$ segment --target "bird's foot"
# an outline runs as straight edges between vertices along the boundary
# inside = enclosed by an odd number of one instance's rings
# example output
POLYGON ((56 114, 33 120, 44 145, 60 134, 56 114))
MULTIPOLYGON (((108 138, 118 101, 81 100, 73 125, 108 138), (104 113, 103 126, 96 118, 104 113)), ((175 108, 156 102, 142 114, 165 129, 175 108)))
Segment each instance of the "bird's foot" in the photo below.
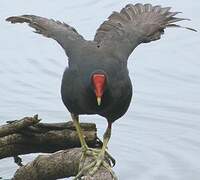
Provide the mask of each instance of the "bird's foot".
MULTIPOLYGON (((100 156, 100 155, 102 151, 101 149, 90 148, 89 147, 87 152, 86 150, 86 155, 97 157, 100 156)), ((104 155, 103 156, 109 163, 112 167, 114 167, 116 163, 115 159, 112 157, 108 151, 105 151, 104 155)))
POLYGON ((96 156, 95 161, 95 165, 91 166, 93 167, 89 169, 89 173, 92 177, 95 174, 102 164, 113 176, 115 176, 110 165, 111 165, 111 161, 113 166, 115 165, 115 160, 106 150, 103 154, 102 150, 99 150, 98 156, 96 156))
POLYGON ((92 177, 100 167, 103 166, 110 172, 113 177, 114 180, 118 179, 117 178, 111 167, 111 163, 112 164, 112 168, 115 164, 115 159, 106 151, 103 152, 101 149, 87 148, 83 148, 82 153, 82 155, 80 161, 79 172, 75 178, 73 179, 76 180, 77 180, 81 178, 87 171, 92 177), (91 156, 95 159, 89 165, 85 166, 84 165, 85 161, 87 156, 91 156))

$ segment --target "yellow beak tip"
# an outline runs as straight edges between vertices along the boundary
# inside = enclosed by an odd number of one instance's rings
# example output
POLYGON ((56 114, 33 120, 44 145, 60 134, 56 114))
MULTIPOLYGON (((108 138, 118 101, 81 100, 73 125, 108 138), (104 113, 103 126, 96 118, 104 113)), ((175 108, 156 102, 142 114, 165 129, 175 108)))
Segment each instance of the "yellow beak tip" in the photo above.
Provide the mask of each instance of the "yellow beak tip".
POLYGON ((101 104, 101 97, 97 97, 97 103, 99 107, 101 104))

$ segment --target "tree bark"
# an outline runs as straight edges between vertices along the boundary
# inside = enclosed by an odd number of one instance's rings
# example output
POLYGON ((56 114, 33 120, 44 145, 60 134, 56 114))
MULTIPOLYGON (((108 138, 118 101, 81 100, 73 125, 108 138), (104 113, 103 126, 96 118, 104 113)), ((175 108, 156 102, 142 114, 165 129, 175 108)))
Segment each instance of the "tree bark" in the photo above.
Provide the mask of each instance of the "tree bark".
MULTIPOLYGON (((81 148, 76 148, 80 146, 80 142, 74 126, 72 121, 64 123, 40 123, 41 119, 38 119, 37 114, 33 117, 26 117, 19 120, 12 121, 8 121, 6 125, 0 126, 0 159, 8 157, 14 157, 15 162, 21 167, 17 170, 13 178, 15 180, 46 180, 50 180, 67 177, 74 176, 78 173, 78 169, 81 156, 81 148), (23 166, 21 159, 17 156, 19 155, 31 153, 39 153, 37 152, 48 153, 53 153, 51 154, 38 156, 35 160, 23 166)), ((80 123, 81 127, 83 131, 87 144, 91 147, 101 147, 102 143, 98 140, 97 136, 97 132, 96 125, 92 123, 80 123)), ((112 176, 108 170, 107 170, 102 165, 92 178, 86 171, 84 174, 84 180, 111 180, 112 176)), ((84 166, 89 164, 94 160, 92 156, 86 158, 84 166)))
MULTIPOLYGON (((60 178, 75 176, 78 173, 79 163, 81 156, 81 149, 79 148, 72 148, 74 149, 70 149, 56 152, 52 154, 48 155, 41 155, 37 157, 34 161, 18 169, 15 174, 13 180, 54 180, 60 178)), ((112 176, 109 171, 107 171, 102 165, 99 170, 93 175, 95 176, 90 176, 89 174, 85 173, 83 179, 86 180, 112 180, 112 176)), ((92 157, 87 157, 86 161, 85 161, 84 165, 89 165, 93 159, 92 157)))
MULTIPOLYGON (((79 139, 72 122, 71 121, 64 123, 53 123, 55 124, 40 123, 36 124, 36 122, 39 122, 37 118, 33 117, 34 118, 26 117, 20 120, 11 122, 6 125, 0 126, 0 133, 1 135, 5 134, 5 136, 0 138, 0 159, 19 155, 24 154, 40 152, 47 153, 55 152, 56 151, 76 147, 80 147, 79 139), (10 128, 11 130, 9 134, 10 128)), ((96 125, 87 123, 81 123, 81 127, 82 127, 85 138, 89 146, 93 147, 100 146, 100 144, 97 140, 96 129, 96 125)))
POLYGON ((21 130, 22 129, 27 127, 31 125, 37 124, 40 120, 39 120, 37 115, 33 116, 35 117, 26 117, 20 120, 10 121, 7 122, 10 123, 2 126, 1 125, 0 132, 0 137, 1 137, 11 134, 15 133, 21 130))

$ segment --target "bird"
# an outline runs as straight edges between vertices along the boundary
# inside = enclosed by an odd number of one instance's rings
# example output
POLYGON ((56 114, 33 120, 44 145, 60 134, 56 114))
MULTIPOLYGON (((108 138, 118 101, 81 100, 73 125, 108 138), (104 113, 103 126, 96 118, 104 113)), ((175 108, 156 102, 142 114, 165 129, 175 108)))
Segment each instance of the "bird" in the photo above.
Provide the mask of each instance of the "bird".
POLYGON ((80 178, 86 170, 92 175, 96 172, 101 165, 109 169, 114 179, 117 179, 105 160, 105 156, 113 160, 111 155, 107 151, 107 147, 111 134, 112 124, 126 113, 129 107, 132 97, 132 84, 130 78, 127 64, 129 56, 137 46, 143 43, 148 43, 154 41, 159 40, 164 33, 165 29, 170 27, 183 28, 194 31, 197 31, 191 28, 178 25, 176 22, 190 19, 175 17, 181 12, 171 12, 171 7, 161 7, 160 5, 144 4, 138 3, 136 4, 128 4, 118 12, 114 11, 100 26, 97 30, 93 40, 87 40, 77 32, 77 30, 66 23, 34 15, 9 16, 6 20, 12 23, 28 23, 31 27, 35 29, 35 33, 41 34, 49 38, 56 40, 64 50, 68 58, 68 65, 63 74, 61 86, 61 96, 64 104, 70 113, 80 140, 82 151, 82 155, 81 160, 84 160, 85 156, 90 153, 94 154, 95 159, 89 167, 81 167, 75 179, 80 178), (79 116, 84 114, 91 115, 96 114, 104 117, 107 121, 107 128, 103 137, 103 144, 100 150, 89 148, 84 138, 79 121, 79 116))

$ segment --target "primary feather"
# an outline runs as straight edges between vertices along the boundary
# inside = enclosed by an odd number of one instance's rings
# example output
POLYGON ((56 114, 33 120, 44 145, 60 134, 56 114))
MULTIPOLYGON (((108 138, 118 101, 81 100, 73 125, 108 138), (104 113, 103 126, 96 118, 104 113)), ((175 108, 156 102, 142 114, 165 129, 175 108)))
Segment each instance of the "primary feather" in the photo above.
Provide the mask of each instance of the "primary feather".
POLYGON ((5 20, 15 23, 27 23, 36 30, 35 32, 54 39, 62 46, 69 57, 74 55, 74 54, 78 53, 76 49, 81 49, 84 45, 84 47, 91 43, 95 44, 96 42, 98 47, 102 47, 106 52, 116 56, 116 58, 127 59, 131 53, 138 45, 142 43, 146 43, 160 39, 162 34, 164 33, 164 29, 170 27, 179 27, 188 29, 193 31, 197 31, 187 27, 183 27, 173 23, 180 21, 190 19, 174 17, 181 12, 171 12, 169 7, 153 6, 150 4, 141 4, 139 3, 135 5, 131 4, 126 5, 120 12, 113 12, 108 18, 98 29, 94 38, 94 42, 87 41, 72 27, 64 23, 50 19, 45 18, 33 15, 12 16, 5 20))
POLYGON ((140 3, 134 5, 130 4, 126 5, 120 12, 113 12, 108 18, 98 29, 95 36, 94 40, 100 45, 104 47, 108 48, 120 58, 127 58, 134 49, 137 46, 142 43, 146 43, 160 39, 162 34, 164 33, 164 29, 170 27, 180 27, 195 31, 196 30, 171 23, 173 23, 184 20, 190 20, 188 19, 175 17, 179 12, 170 12, 170 7, 163 8, 160 6, 153 6, 150 4, 138 4, 140 3))
POLYGON ((20 16, 13 16, 6 19, 8 21, 12 23, 23 23, 25 22, 29 24, 29 26, 35 29, 35 33, 41 34, 46 37, 51 38, 57 41, 64 49, 67 55, 69 56, 73 53, 76 48, 80 48, 85 41, 83 37, 72 27, 68 25, 65 23, 61 23, 60 21, 56 21, 52 19, 48 19, 46 18, 33 15, 22 15, 20 16))

